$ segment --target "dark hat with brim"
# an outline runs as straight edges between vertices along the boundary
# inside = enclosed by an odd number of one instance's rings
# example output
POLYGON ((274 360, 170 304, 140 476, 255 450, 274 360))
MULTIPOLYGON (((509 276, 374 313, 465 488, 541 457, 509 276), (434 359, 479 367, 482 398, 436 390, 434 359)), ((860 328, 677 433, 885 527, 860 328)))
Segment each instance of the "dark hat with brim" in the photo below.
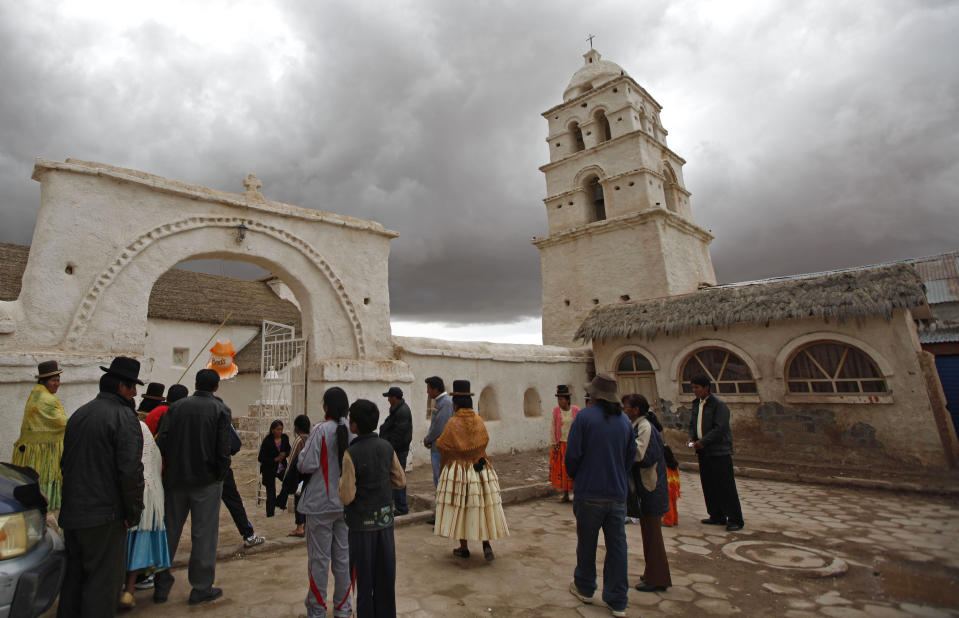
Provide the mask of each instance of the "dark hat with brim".
POLYGON ((107 373, 135 383, 141 385, 145 384, 138 378, 140 367, 140 363, 136 359, 121 356, 113 359, 109 368, 100 366, 100 369, 107 373))
POLYGON ((450 393, 451 396, 473 396, 474 394, 471 389, 470 381, 466 380, 453 380, 453 392, 450 393))
POLYGON ((37 367, 37 375, 35 375, 35 379, 42 379, 52 377, 61 374, 62 370, 59 368, 58 361, 54 360, 40 362, 37 367))
POLYGON ((600 399, 615 403, 619 403, 616 380, 613 377, 605 374, 597 374, 592 381, 584 386, 592 399, 600 399))
POLYGON ((402 390, 398 387, 393 386, 389 388, 387 392, 383 393, 382 396, 386 397, 390 397, 390 396, 402 399, 404 395, 402 390))
POLYGON ((563 397, 570 398, 571 394, 568 385, 562 384, 557 386, 557 391, 555 394, 556 397, 563 397))
POLYGON ((144 399, 149 399, 164 402, 166 398, 163 395, 165 388, 165 384, 152 382, 147 385, 146 393, 141 397, 144 399))

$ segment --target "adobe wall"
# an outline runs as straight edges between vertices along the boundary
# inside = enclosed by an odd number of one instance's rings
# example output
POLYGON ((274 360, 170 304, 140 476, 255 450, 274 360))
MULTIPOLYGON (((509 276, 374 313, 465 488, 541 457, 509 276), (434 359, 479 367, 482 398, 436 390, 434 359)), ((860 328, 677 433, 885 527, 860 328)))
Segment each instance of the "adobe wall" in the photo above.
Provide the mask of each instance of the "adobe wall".
POLYGON ((655 375, 668 442, 684 451, 693 395, 680 393, 681 371, 686 358, 701 347, 723 347, 740 356, 751 368, 757 383, 758 394, 719 394, 730 407, 736 455, 786 464, 799 463, 836 465, 837 474, 845 466, 860 468, 893 468, 917 473, 925 468, 942 469, 950 466, 950 453, 956 453, 955 431, 942 432, 943 420, 931 403, 920 358, 921 352, 910 313, 898 309, 890 322, 875 317, 860 324, 836 325, 813 319, 772 322, 768 327, 740 324, 728 329, 702 329, 680 336, 659 335, 652 341, 636 338, 594 343, 597 371, 614 371, 614 364, 626 350, 638 351, 660 368, 655 375), (804 344, 821 339, 850 344, 867 353, 877 363, 886 380, 888 393, 877 395, 789 394, 784 376, 786 363, 794 351, 804 344))
MULTIPOLYGON (((454 342, 422 338, 394 337, 397 359, 409 365, 413 380, 399 386, 403 389, 414 418, 414 431, 412 456, 415 464, 428 464, 429 454, 421 443, 429 426, 425 377, 439 375, 450 390, 454 379, 469 379, 474 393, 474 408, 480 407, 481 393, 489 386, 497 404, 488 416, 498 416, 497 420, 485 420, 490 439, 487 453, 491 455, 535 448, 543 448, 545 459, 557 384, 571 384, 574 404, 582 406, 583 386, 587 381, 587 369, 592 358, 588 348, 573 349, 545 346, 472 342, 454 342), (528 416, 524 411, 524 395, 528 389, 534 389, 542 403, 538 414, 528 416)), ((382 403, 381 415, 386 413, 388 405, 382 395, 384 389, 376 393, 373 402, 382 403)))

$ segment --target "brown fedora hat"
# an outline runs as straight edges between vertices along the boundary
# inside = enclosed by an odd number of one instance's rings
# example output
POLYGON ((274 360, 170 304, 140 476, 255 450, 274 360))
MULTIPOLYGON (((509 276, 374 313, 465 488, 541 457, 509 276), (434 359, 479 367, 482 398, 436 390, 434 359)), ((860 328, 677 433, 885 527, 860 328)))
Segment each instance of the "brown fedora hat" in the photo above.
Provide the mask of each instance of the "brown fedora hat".
POLYGON ((48 378, 62 373, 62 369, 59 368, 58 361, 54 360, 40 362, 37 367, 37 375, 35 375, 35 379, 39 379, 48 378))

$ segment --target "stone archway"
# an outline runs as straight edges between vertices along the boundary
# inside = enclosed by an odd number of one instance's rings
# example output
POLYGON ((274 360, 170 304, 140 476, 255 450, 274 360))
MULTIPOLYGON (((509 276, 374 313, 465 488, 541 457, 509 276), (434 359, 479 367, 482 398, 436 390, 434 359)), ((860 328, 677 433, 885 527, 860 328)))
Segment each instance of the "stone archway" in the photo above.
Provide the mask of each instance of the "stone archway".
POLYGON ((146 312, 142 300, 149 298, 149 290, 160 275, 179 262, 199 258, 215 258, 248 261, 263 267, 281 277, 293 291, 302 306, 304 332, 320 337, 311 344, 338 358, 364 358, 366 354, 364 334, 355 303, 346 291, 343 282, 326 260, 308 243, 291 232, 257 221, 235 217, 191 217, 162 225, 141 235, 125 246, 101 273, 95 277, 73 317, 64 337, 63 346, 67 349, 85 348, 94 345, 90 338, 102 338, 120 320, 129 328, 113 335, 111 351, 135 350, 142 341, 138 334, 141 326, 145 328, 146 312), (240 243, 235 240, 238 227, 243 224, 245 237, 240 243), (209 250, 196 251, 198 246, 211 246, 209 250))
POLYGON ((108 165, 71 160, 61 163, 37 159, 33 177, 42 184, 42 205, 19 300, 1 304, 0 311, 14 326, 0 337, 0 349, 48 349, 87 357, 117 354, 142 355, 150 290, 158 277, 180 261, 206 257, 253 262, 275 273, 289 285, 301 304, 304 334, 316 348, 316 357, 363 363, 393 357, 389 321, 388 272, 389 241, 398 235, 372 222, 269 201, 259 194, 256 178, 247 179, 245 194, 230 194, 108 165))

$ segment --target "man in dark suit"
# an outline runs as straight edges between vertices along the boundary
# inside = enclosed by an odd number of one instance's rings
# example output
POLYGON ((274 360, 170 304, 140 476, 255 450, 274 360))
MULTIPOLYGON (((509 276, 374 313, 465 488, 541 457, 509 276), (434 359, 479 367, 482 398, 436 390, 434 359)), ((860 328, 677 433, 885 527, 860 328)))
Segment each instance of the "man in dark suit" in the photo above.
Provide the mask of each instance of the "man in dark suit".
MULTIPOLYGON (((388 416, 380 428, 379 435, 393 446, 395 452, 401 467, 405 469, 412 439, 412 416, 410 408, 404 400, 403 392, 399 387, 393 386, 384 394, 390 405, 388 416)), ((392 496, 394 504, 394 515, 406 515, 409 511, 406 496, 406 486, 401 489, 392 488, 392 496)))
POLYGON ((733 447, 730 424, 730 413, 727 404, 710 392, 710 382, 707 377, 700 375, 691 378, 693 392, 697 399, 692 403, 693 409, 689 427, 690 445, 696 449, 703 492, 709 517, 701 522, 705 524, 724 525, 728 531, 737 531, 745 527, 735 481, 732 459, 733 447))

